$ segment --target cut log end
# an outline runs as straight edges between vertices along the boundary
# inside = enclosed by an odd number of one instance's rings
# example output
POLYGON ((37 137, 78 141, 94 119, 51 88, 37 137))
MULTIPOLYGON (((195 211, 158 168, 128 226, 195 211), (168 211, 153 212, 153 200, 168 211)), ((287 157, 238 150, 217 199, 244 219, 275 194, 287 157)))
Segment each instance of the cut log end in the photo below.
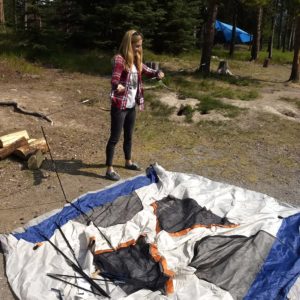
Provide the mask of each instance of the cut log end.
POLYGON ((45 158, 41 150, 37 150, 34 154, 30 156, 27 162, 28 169, 32 170, 36 170, 40 168, 45 158))

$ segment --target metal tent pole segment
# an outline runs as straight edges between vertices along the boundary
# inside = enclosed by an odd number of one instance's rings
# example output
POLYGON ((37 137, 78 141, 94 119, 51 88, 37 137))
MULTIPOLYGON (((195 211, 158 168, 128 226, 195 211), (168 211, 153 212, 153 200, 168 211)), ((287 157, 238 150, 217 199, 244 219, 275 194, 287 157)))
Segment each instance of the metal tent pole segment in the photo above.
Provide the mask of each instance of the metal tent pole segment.
POLYGON ((68 202, 65 192, 63 187, 58 173, 57 170, 56 166, 54 162, 50 147, 45 133, 43 126, 41 126, 41 129, 47 145, 51 159, 52 164, 54 168, 54 170, 58 179, 60 186, 64 196, 65 201, 68 202))
POLYGON ((73 269, 75 271, 79 274, 83 276, 86 281, 91 284, 91 286, 97 290, 100 294, 106 297, 110 298, 108 294, 97 284, 94 282, 92 278, 91 278, 82 270, 64 253, 45 235, 38 229, 36 229, 39 234, 52 245, 53 248, 57 251, 64 257, 66 261, 73 269))
POLYGON ((65 235, 60 226, 56 223, 58 229, 62 236, 64 240, 71 252, 79 268, 80 266, 81 270, 82 268, 77 259, 74 251, 65 235))
POLYGON ((80 286, 76 284, 70 282, 61 278, 55 274, 47 273, 47 277, 48 276, 52 278, 65 283, 78 288, 79 289, 89 292, 95 295, 102 296, 104 295, 97 293, 93 291, 80 286))
MULTIPOLYGON (((56 165, 53 158, 49 144, 44 130, 43 126, 41 126, 41 129, 47 145, 51 159, 52 164, 60 185, 62 191, 64 196, 65 201, 82 214, 88 222, 92 222, 92 221, 88 215, 84 212, 77 206, 73 203, 67 199, 62 183, 56 167, 56 165)), ((100 234, 105 240, 111 249, 115 249, 112 245, 108 239, 101 231, 98 227, 94 225, 96 227, 100 234)))
MULTIPOLYGON (((47 275, 50 275, 58 277, 72 278, 77 279, 84 279, 83 277, 79 277, 79 276, 63 274, 51 273, 47 273, 47 275)), ((124 284, 126 282, 118 280, 113 281, 109 279, 101 278, 93 278, 94 281, 102 281, 107 282, 120 283, 124 284)))

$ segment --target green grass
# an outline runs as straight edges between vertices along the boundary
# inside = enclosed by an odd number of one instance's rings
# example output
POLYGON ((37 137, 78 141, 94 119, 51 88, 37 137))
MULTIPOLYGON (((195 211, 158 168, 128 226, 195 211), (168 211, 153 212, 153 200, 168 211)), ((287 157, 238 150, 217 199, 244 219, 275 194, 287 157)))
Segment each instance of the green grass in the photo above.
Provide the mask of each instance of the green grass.
POLYGON ((193 121, 193 115, 195 110, 189 105, 183 105, 180 109, 180 113, 179 111, 178 115, 184 115, 185 117, 185 121, 188 123, 192 123, 193 121))
POLYGON ((0 55, 0 59, 1 63, 5 65, 6 68, 12 71, 21 73, 22 74, 38 74, 41 72, 41 68, 37 65, 27 61, 24 57, 15 55, 13 54, 3 53, 1 54, 0 55))
POLYGON ((225 116, 230 117, 235 117, 240 113, 241 109, 235 106, 228 104, 225 103, 220 100, 215 98, 210 95, 203 95, 198 97, 198 100, 200 100, 200 102, 196 107, 197 110, 202 114, 208 114, 211 110, 223 111, 225 116))
POLYGON ((176 75, 172 77, 172 81, 169 79, 169 85, 181 95, 187 97, 198 98, 199 94, 204 92, 209 95, 215 98, 226 98, 230 99, 251 100, 257 98, 259 95, 258 91, 254 87, 250 89, 249 88, 245 89, 239 88, 240 84, 236 86, 234 83, 227 84, 229 83, 221 84, 218 80, 214 80, 214 77, 205 79, 199 78, 201 79, 196 80, 194 76, 192 79, 181 76, 176 76, 176 75))
POLYGON ((43 59, 41 63, 46 63, 53 66, 57 68, 63 69, 70 72, 79 72, 88 74, 101 75, 106 75, 111 74, 112 66, 111 59, 113 58, 109 54, 103 53, 96 51, 86 52, 79 53, 77 52, 61 53, 47 57, 47 60, 43 59))
MULTIPOLYGON (((213 56, 216 56, 223 59, 225 58, 229 60, 229 63, 231 59, 241 61, 249 61, 251 56, 250 48, 249 50, 247 46, 242 47, 242 49, 236 50, 232 59, 229 55, 229 50, 224 48, 223 46, 215 46, 213 49, 213 56)), ((289 51, 283 52, 282 51, 277 49, 273 49, 272 61, 273 63, 284 64, 291 64, 293 59, 293 52, 289 51)), ((261 63, 268 57, 268 52, 264 49, 258 53, 258 62, 261 63)))
POLYGON ((202 114, 207 114, 213 111, 218 111, 226 117, 231 118, 237 117, 242 110, 234 105, 227 104, 222 101, 223 98, 245 101, 256 99, 260 94, 251 80, 251 88, 238 85, 234 85, 235 81, 232 83, 226 82, 222 82, 214 77, 211 77, 204 79, 196 74, 191 74, 187 76, 175 74, 171 77, 168 77, 168 86, 172 88, 176 92, 178 97, 182 99, 191 98, 198 99, 199 103, 195 109, 190 108, 190 109, 183 110, 182 114, 185 115, 186 122, 192 122, 192 118, 195 110, 199 111, 202 114))
MULTIPOLYGON (((47 45, 42 43, 41 44, 37 43, 31 45, 30 40, 28 39, 18 37, 12 34, 0 34, 0 57, 9 57, 10 62, 11 61, 15 60, 17 65, 19 61, 23 65, 19 67, 29 68, 30 63, 25 67, 26 61, 44 66, 62 69, 71 72, 79 72, 87 74, 100 75, 106 75, 111 74, 112 65, 111 60, 114 53, 110 53, 98 50, 81 50, 67 49, 63 47, 63 42, 59 41, 55 42, 47 40, 47 45)), ((30 70, 25 72, 30 72, 30 70)))
POLYGON ((175 107, 171 107, 165 104, 158 100, 154 94, 148 93, 145 96, 145 100, 151 108, 151 114, 156 116, 159 117, 167 117, 171 115, 175 110, 175 107))

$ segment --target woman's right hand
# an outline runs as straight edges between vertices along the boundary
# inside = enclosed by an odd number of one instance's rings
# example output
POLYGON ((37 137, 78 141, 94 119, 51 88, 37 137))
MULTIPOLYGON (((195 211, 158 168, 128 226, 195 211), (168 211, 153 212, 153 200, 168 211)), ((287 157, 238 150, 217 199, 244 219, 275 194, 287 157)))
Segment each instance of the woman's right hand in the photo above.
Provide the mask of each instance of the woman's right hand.
POLYGON ((125 91, 125 87, 121 84, 118 84, 117 89, 116 89, 118 93, 121 93, 125 91))

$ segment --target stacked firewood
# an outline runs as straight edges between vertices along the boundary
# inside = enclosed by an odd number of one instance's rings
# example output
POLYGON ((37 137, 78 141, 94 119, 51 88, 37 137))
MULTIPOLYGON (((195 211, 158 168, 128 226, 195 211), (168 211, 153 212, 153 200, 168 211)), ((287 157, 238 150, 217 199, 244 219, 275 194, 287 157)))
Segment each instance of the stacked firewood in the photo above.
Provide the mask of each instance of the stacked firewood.
POLYGON ((42 164, 44 160, 44 154, 49 151, 47 144, 45 139, 43 138, 34 139, 30 138, 26 130, 15 132, 1 136, 0 137, 0 160, 2 160, 10 156, 10 155, 14 155, 20 158, 25 161, 27 161, 27 165, 29 169, 38 169, 42 164))

